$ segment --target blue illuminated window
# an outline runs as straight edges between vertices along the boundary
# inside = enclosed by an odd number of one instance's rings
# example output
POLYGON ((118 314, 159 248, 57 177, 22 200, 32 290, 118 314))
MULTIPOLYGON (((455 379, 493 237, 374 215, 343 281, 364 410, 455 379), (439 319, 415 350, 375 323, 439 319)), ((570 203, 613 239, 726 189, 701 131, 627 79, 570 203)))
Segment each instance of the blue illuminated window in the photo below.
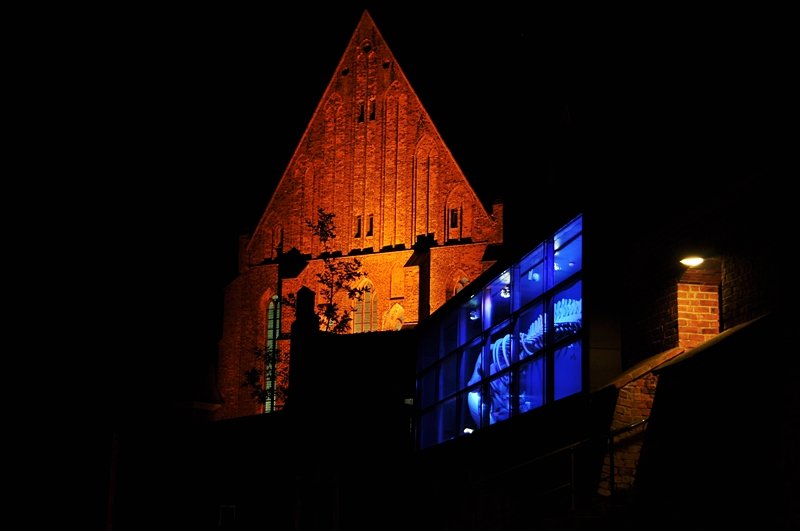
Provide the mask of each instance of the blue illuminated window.
POLYGON ((583 344, 582 217, 577 217, 518 261, 485 284, 466 302, 442 315, 438 323, 425 332, 419 348, 417 386, 421 411, 417 427, 419 448, 428 447, 545 406, 549 403, 581 392, 585 389, 583 344))

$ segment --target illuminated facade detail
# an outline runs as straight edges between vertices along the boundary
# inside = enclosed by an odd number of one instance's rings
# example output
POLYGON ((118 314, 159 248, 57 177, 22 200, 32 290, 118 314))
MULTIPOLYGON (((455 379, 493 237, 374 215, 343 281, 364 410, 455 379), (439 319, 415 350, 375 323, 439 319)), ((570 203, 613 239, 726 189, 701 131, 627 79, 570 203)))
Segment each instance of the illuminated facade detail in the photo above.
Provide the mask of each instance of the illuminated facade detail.
POLYGON ((377 298, 374 285, 369 279, 363 279, 356 287, 364 290, 360 300, 356 301, 353 313, 352 329, 354 333, 373 331, 378 330, 377 313, 377 298))
MULTIPOLYGON (((277 295, 273 295, 268 304, 266 327, 266 335, 265 346, 268 353, 276 353, 278 350, 278 338, 280 334, 280 318, 281 314, 280 309, 281 303, 280 299, 277 295)), ((264 411, 268 413, 275 410, 275 379, 277 367, 276 368, 274 356, 268 355, 266 358, 264 372, 265 377, 264 388, 268 391, 266 401, 264 405, 264 411)))
POLYGON ((458 271, 454 276, 448 289, 448 298, 458 293, 468 285, 470 281, 469 279, 463 271, 458 271))
POLYGON ((281 253, 283 249, 284 234, 282 226, 279 225, 274 228, 273 235, 273 239, 272 250, 273 254, 271 255, 273 258, 281 253))
POLYGON ((399 264, 394 264, 390 276, 390 299, 403 299, 405 295, 405 275, 406 271, 404 267, 399 264))
POLYGON ((385 315, 384 314, 381 330, 395 331, 402 330, 404 323, 404 317, 405 311, 402 305, 395 303, 385 315))
POLYGON ((471 209, 471 205, 468 199, 469 195, 466 190, 456 186, 450 193, 446 200, 445 223, 447 228, 447 232, 446 236, 448 241, 465 239, 471 237, 470 227, 472 214, 471 209))
MULTIPOLYGON (((262 344, 264 294, 292 294, 304 287, 318 293, 317 274, 322 271, 321 244, 306 225, 320 207, 335 215, 336 238, 330 241, 332 253, 359 258, 375 289, 360 302, 352 323, 354 332, 415 326, 453 296, 452 275, 459 268, 466 278, 476 278, 495 262, 487 257, 486 248, 503 244, 502 205, 494 204, 490 213, 477 196, 433 124, 368 13, 364 12, 317 107, 254 231, 240 241, 239 274, 226 288, 223 329, 219 347, 218 386, 224 402, 215 417, 221 419, 255 414, 261 411, 241 385, 243 372, 251 366, 253 349, 262 344), (450 228, 452 208, 458 211, 458 228, 450 228)), ((276 340, 282 363, 288 363, 293 312, 285 304, 280 308, 282 333, 276 340)), ((286 382, 279 380, 276 385, 284 390, 286 382)))
POLYGON ((579 216, 488 283, 466 302, 442 315, 439 322, 426 331, 421 343, 417 369, 418 401, 421 407, 418 434, 418 447, 428 447, 538 408, 557 400, 585 391, 584 366, 582 259, 582 217, 579 216))

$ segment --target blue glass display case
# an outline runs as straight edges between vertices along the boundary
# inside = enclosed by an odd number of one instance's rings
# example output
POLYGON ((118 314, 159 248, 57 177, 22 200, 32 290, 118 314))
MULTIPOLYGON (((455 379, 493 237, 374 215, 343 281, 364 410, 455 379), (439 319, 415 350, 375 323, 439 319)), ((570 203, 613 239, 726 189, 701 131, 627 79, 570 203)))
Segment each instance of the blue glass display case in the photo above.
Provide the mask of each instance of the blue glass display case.
POLYGON ((585 391, 584 375, 582 260, 583 256, 582 217, 578 216, 517 261, 482 284, 465 288, 467 300, 454 308, 445 306, 421 339, 417 367, 417 403, 420 407, 417 428, 417 444, 423 449, 545 406, 549 403, 585 391))

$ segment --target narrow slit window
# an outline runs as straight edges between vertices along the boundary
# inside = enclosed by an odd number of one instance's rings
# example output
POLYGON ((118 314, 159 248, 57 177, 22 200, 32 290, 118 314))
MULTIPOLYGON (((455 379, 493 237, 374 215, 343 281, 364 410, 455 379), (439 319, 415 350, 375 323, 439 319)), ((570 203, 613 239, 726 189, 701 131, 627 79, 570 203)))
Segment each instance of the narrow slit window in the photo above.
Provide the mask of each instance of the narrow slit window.
POLYGON ((458 209, 451 209, 450 212, 450 228, 458 228, 459 226, 459 214, 458 209))
POLYGON ((374 223, 374 217, 371 213, 371 215, 369 215, 368 220, 367 231, 366 236, 371 236, 373 235, 374 223))
POLYGON ((365 107, 363 102, 359 102, 359 111, 357 121, 362 124, 365 120, 365 107))
POLYGON ((362 225, 362 217, 357 215, 356 220, 356 229, 354 237, 356 238, 360 238, 361 237, 362 225))
POLYGON ((376 117, 376 102, 373 98, 370 102, 369 121, 374 121, 376 117))

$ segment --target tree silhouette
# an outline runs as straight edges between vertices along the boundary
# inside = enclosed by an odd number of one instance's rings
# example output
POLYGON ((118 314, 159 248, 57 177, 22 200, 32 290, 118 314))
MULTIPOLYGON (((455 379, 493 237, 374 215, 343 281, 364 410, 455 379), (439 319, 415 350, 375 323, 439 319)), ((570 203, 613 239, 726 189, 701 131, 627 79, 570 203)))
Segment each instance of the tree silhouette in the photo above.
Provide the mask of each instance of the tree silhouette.
POLYGON ((321 206, 317 211, 317 221, 306 220, 306 224, 314 236, 318 237, 323 248, 321 255, 323 266, 322 272, 316 274, 319 286, 319 294, 323 301, 317 305, 317 314, 320 319, 321 326, 324 331, 342 334, 350 331, 351 313, 355 309, 352 305, 347 308, 342 308, 339 303, 342 299, 341 294, 345 294, 348 300, 353 302, 360 301, 367 288, 357 287, 357 282, 367 274, 361 270, 362 264, 357 258, 345 259, 331 255, 331 241, 336 238, 335 214, 327 212, 321 206))
MULTIPOLYGON (((318 238, 322 246, 320 257, 322 261, 322 271, 315 274, 319 288, 318 294, 321 302, 317 304, 316 313, 322 331, 338 334, 349 333, 352 319, 351 315, 355 308, 354 302, 360 301, 369 288, 365 287, 358 287, 358 281, 368 274, 362 270, 362 262, 356 258, 343 258, 332 254, 332 242, 336 237, 335 214, 318 207, 316 220, 306 220, 305 223, 313 235, 318 238), (343 306, 344 301, 350 301, 349 305, 343 306)), ((281 402, 285 399, 285 386, 277 385, 277 382, 285 381, 288 377, 286 365, 279 363, 281 354, 279 350, 265 346, 253 350, 258 365, 245 371, 242 386, 250 388, 252 398, 259 403, 271 403, 273 411, 276 401, 281 402)), ((283 298, 283 303, 296 310, 297 302, 295 293, 289 293, 283 298)))
POLYGON ((277 385, 279 381, 286 381, 288 377, 288 367, 284 364, 279 364, 280 354, 279 349, 263 346, 254 348, 253 352, 257 365, 245 371, 242 386, 250 388, 250 395, 257 403, 265 405, 266 411, 276 411, 276 404, 285 402, 286 396, 286 387, 277 385))

